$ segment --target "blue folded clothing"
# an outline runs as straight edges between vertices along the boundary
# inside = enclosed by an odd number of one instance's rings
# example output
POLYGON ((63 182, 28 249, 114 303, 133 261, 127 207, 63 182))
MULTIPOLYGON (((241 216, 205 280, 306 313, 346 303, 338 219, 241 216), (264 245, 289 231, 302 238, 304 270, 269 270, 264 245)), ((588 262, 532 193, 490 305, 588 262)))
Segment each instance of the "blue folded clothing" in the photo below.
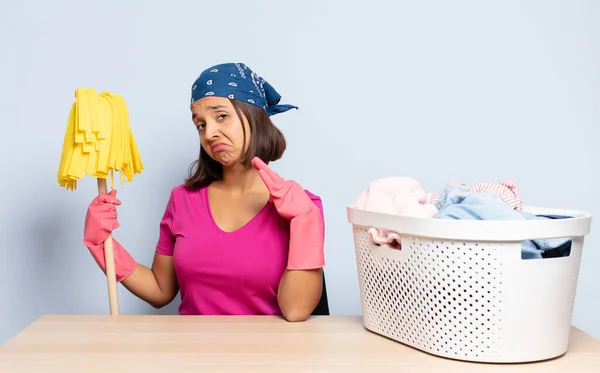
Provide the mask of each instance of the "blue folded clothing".
MULTIPOLYGON (((570 216, 552 215, 536 215, 517 211, 506 204, 504 200, 495 194, 474 192, 462 187, 449 186, 442 190, 436 203, 439 212, 436 217, 444 219, 471 220, 538 220, 572 218, 570 216)), ((568 238, 553 238, 551 239, 528 240, 522 242, 522 259, 532 259, 569 256, 570 252, 572 239, 568 238)))

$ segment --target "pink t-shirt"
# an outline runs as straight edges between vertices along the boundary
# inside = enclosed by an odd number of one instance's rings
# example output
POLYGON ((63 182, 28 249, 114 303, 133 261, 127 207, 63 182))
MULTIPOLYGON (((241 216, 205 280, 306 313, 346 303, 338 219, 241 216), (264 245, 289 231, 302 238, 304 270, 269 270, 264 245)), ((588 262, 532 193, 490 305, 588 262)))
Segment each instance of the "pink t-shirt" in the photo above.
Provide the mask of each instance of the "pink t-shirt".
MULTIPOLYGON (((286 267, 289 242, 289 220, 280 217, 274 205, 270 202, 244 226, 233 232, 225 232, 218 227, 213 218, 210 210, 207 187, 196 190, 181 185, 173 188, 160 224, 160 233, 156 251, 164 255, 172 256, 179 286, 182 301, 178 311, 182 315, 281 315, 277 300, 277 292, 280 279, 286 267)), ((323 213, 321 199, 307 190, 307 194, 323 213)))

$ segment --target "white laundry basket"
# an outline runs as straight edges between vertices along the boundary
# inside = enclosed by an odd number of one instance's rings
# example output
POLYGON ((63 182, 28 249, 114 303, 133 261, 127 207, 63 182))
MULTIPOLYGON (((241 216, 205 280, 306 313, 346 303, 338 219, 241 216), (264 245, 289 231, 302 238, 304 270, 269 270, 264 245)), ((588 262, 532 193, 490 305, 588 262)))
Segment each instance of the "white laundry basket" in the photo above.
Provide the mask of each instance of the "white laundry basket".
POLYGON ((592 215, 586 212, 524 207, 524 211, 532 213, 577 216, 576 218, 520 221, 480 221, 406 217, 365 211, 348 206, 347 216, 353 230, 360 291, 365 328, 371 331, 432 354, 459 360, 482 362, 511 363, 538 361, 559 356, 567 352, 584 236, 590 232, 592 215), (569 257, 521 260, 521 240, 560 238, 573 238, 569 257), (372 244, 368 228, 380 228, 397 232, 402 235, 400 250, 372 244))

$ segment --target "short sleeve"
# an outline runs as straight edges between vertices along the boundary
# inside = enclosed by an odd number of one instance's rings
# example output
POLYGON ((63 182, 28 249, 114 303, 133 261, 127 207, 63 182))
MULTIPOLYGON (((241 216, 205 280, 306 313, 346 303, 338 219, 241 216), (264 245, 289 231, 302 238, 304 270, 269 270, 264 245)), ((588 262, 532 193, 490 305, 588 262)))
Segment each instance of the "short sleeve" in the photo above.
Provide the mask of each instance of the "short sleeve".
POLYGON ((162 255, 171 256, 173 255, 175 239, 174 241, 174 235, 172 231, 173 220, 175 211, 174 210, 174 191, 171 191, 171 193, 161 220, 159 226, 159 235, 158 242, 156 247, 156 251, 162 255))

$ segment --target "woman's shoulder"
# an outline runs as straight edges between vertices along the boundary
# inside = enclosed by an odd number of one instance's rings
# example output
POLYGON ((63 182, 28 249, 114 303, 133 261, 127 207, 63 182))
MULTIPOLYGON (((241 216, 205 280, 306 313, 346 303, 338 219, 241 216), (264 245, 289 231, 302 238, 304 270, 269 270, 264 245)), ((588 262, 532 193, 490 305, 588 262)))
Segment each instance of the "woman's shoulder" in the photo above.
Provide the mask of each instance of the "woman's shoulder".
POLYGON ((196 201, 200 198, 203 198, 204 194, 203 192, 206 187, 198 188, 193 188, 187 185, 182 183, 171 188, 169 196, 169 205, 174 209, 176 205, 188 202, 191 199, 196 201))
POLYGON ((321 197, 318 195, 314 193, 307 189, 304 189, 305 192, 311 200, 316 201, 316 200, 321 201, 321 197))
POLYGON ((323 209, 323 205, 322 200, 320 196, 314 193, 307 189, 304 189, 304 190, 307 195, 311 200, 314 203, 322 210, 323 209))
POLYGON ((198 194, 202 192, 206 187, 194 188, 185 184, 186 183, 182 183, 173 187, 171 190, 171 195, 177 196, 184 195, 198 194))

